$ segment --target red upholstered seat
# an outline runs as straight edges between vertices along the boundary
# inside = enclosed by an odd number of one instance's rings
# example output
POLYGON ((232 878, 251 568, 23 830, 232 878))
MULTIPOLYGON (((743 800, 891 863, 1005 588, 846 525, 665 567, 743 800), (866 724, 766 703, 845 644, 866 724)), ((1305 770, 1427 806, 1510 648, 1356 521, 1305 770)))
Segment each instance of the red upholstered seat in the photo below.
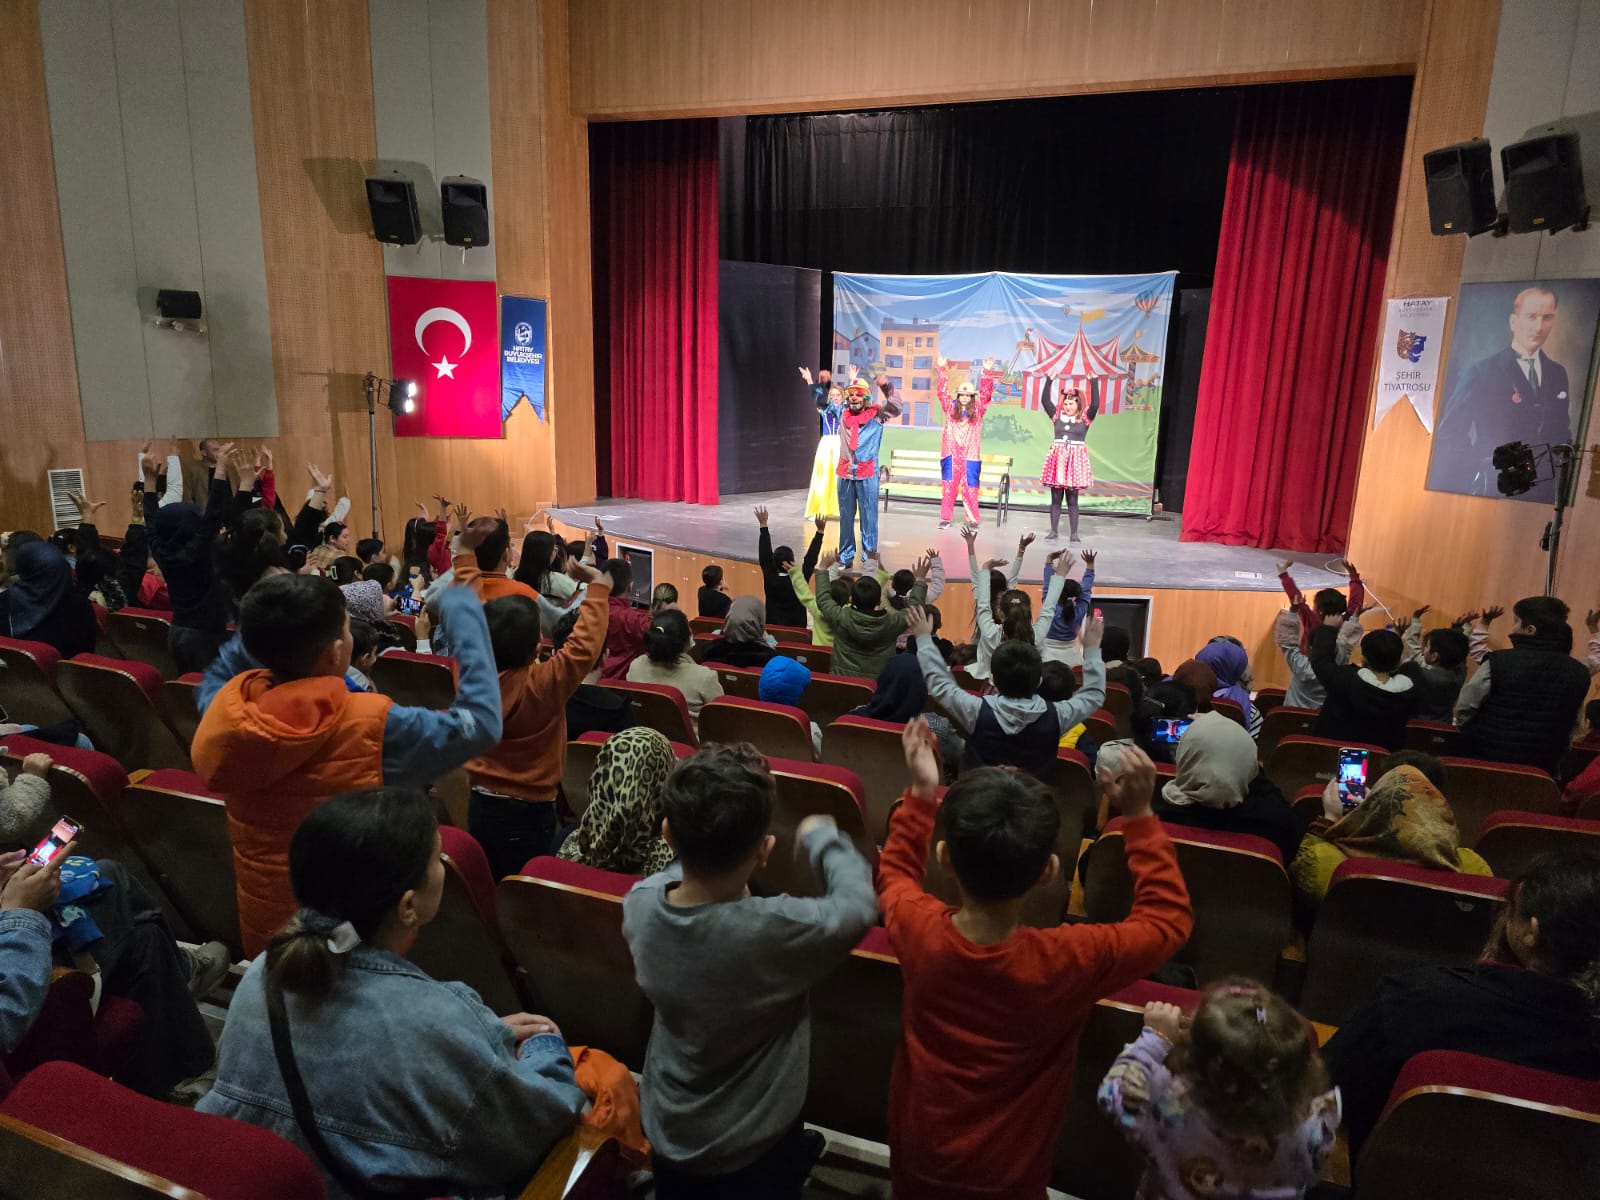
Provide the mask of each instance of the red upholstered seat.
POLYGON ((671 740, 691 745, 699 745, 683 694, 679 689, 670 685, 634 682, 623 680, 603 680, 599 686, 618 692, 633 710, 637 721, 663 733, 671 740))
POLYGON ((0 651, 8 650, 25 655, 33 661, 44 675, 53 679, 56 665, 61 657, 58 651, 47 643, 7 637, 0 637, 0 651))
POLYGON ((91 653, 81 653, 66 661, 118 672, 132 680, 142 691, 153 706, 160 707, 162 678, 159 672, 149 664, 136 660, 118 659, 91 653))
POLYGON ((183 746, 192 746, 193 738, 199 723, 198 694, 203 675, 196 671, 163 682, 163 698, 168 723, 183 746))
POLYGON ((1368 778, 1374 781, 1381 775, 1389 752, 1380 746, 1291 733, 1278 741, 1264 761, 1266 774, 1286 796, 1294 796, 1310 783, 1324 784, 1336 775, 1340 749, 1346 746, 1367 750, 1369 755, 1368 778))
POLYGON ((577 888, 619 898, 625 895, 643 877, 604 870, 552 856, 541 856, 529 860, 522 869, 523 876, 568 887, 577 888))
POLYGON ((781 644, 792 644, 805 646, 812 644, 812 634, 809 628, 769 624, 765 626, 765 631, 781 644))
POLYGON ((1600 1153, 1600 1084, 1453 1051, 1431 1051, 1412 1057, 1398 1076, 1382 1118, 1363 1147, 1352 1177, 1357 1195, 1384 1197, 1458 1197, 1575 1198, 1594 1194, 1600 1153))
POLYGON ((1506 809, 1555 815, 1563 811, 1560 787, 1551 776, 1535 767, 1447 756, 1444 761, 1448 771, 1444 792, 1455 815, 1461 844, 1472 845, 1485 820, 1495 812, 1506 809))
POLYGON ((71 719, 72 713, 58 692, 54 680, 60 656, 54 648, 44 643, 0 637, 0 707, 12 722, 47 726, 71 719))
POLYGON ((1355 858, 1342 862, 1333 873, 1329 889, 1318 910, 1308 944, 1306 976, 1298 1007, 1312 1020, 1339 1025, 1385 973, 1413 965, 1471 963, 1479 957, 1510 886, 1505 879, 1426 869, 1385 859, 1355 858))
POLYGON ((830 1129, 875 1141, 887 1140, 888 1089, 900 1037, 903 977, 882 927, 874 927, 842 964, 812 987, 809 1000, 812 1026, 810 1068, 802 1118, 830 1129))
POLYGON ((1452 723, 1444 722, 1413 720, 1406 725, 1405 748, 1420 751, 1442 757, 1450 754, 1454 750, 1458 737, 1458 731, 1452 723))
POLYGON ((70 1063, 51 1063, 23 1078, 0 1106, 0 1158, 6 1162, 4 1191, 20 1196, 122 1197, 138 1194, 117 1181, 129 1177, 128 1167, 155 1176, 165 1196, 173 1183, 211 1200, 325 1200, 326 1192, 319 1172, 301 1151, 272 1132, 244 1122, 203 1114, 145 1097, 70 1063))
POLYGON ((1114 726, 1121 736, 1128 736, 1133 705, 1131 692, 1127 686, 1119 683, 1109 683, 1106 687, 1105 701, 1103 705, 1104 710, 1112 714, 1114 726))
POLYGON ((869 702, 873 693, 873 684, 859 678, 839 675, 813 669, 811 681, 800 697, 799 705, 821 729, 844 714, 869 702))
POLYGON ((1586 820, 1518 811, 1498 811, 1486 818, 1479 830, 1474 849, 1490 864, 1499 878, 1512 879, 1520 875, 1538 856, 1552 851, 1577 849, 1595 853, 1600 852, 1600 821, 1586 820))
POLYGON ((1265 721, 1265 715, 1275 708, 1282 706, 1286 699, 1287 694, 1285 689, 1274 687, 1264 687, 1259 689, 1253 699, 1254 705, 1258 712, 1262 713, 1265 721))
POLYGON ((777 837, 777 844, 765 867, 758 870, 752 880, 752 888, 763 894, 784 893, 807 896, 821 894, 808 863, 797 863, 794 852, 796 828, 805 817, 817 812, 832 816, 842 833, 849 837, 870 864, 876 861, 876 844, 867 833, 865 792, 859 778, 851 770, 829 764, 769 757, 769 765, 778 785, 771 832, 777 837))
POLYGON ((530 1010, 531 999, 519 970, 501 936, 496 911, 495 882, 484 850, 469 833, 456 827, 441 825, 439 831, 446 862, 445 886, 437 919, 422 928, 407 957, 437 979, 467 983, 499 1015, 530 1010))
POLYGON ((811 761, 815 756, 809 718, 803 710, 794 706, 738 697, 722 696, 703 704, 700 716, 700 736, 704 742, 750 742, 766 756, 811 761))
POLYGON ((188 752, 165 722, 161 675, 147 663, 107 658, 96 654, 80 654, 57 665, 58 688, 96 747, 113 756, 127 771, 168 767, 186 770, 191 768, 188 752))
MULTIPOLYGON (((74 970, 58 975, 49 985, 43 1005, 27 1033, 4 1062, 5 1072, 13 1079, 19 1079, 46 1062, 68 1062, 77 1064, 99 1075, 110 1076, 122 1068, 131 1056, 145 1021, 140 1004, 125 998, 103 993, 97 1010, 93 1005, 95 981, 89 974, 74 970)), ((0 1175, 0 1189, 5 1178, 0 1175)))
POLYGON ((883 721, 847 713, 837 718, 823 729, 822 761, 827 764, 847 767, 855 773, 863 785, 867 808, 867 831, 880 844, 886 837, 890 809, 902 793, 907 782, 902 743, 903 723, 883 721))
POLYGON ((1280 704, 1268 710, 1263 710, 1263 722, 1258 738, 1258 756, 1264 763, 1270 756, 1272 751, 1283 738, 1291 735, 1310 736, 1320 714, 1320 710, 1295 707, 1280 704))
POLYGON ((196 939, 222 941, 235 959, 242 954, 231 843, 222 796, 207 788, 192 772, 163 768, 128 784, 123 794, 122 815, 132 839, 157 882, 196 939))
POLYGON ((872 927, 857 945, 856 950, 866 953, 894 958, 895 954, 886 930, 882 925, 872 927))
POLYGON ((371 676, 376 690, 402 705, 446 710, 453 703, 456 690, 456 660, 451 657, 397 650, 392 650, 380 655, 376 661, 371 676))
POLYGON ((180 673, 168 647, 173 613, 133 607, 125 607, 109 615, 108 621, 103 627, 124 658, 148 664, 164 679, 174 678, 180 673))
POLYGON ((1211 710, 1226 716, 1243 726, 1247 723, 1244 711, 1241 705, 1236 702, 1223 697, 1213 696, 1210 701, 1211 710))
POLYGON ((48 754, 55 762, 48 776, 54 808, 75 818, 83 826, 76 852, 89 857, 116 859, 138 873, 142 868, 124 820, 122 808, 128 775, 114 759, 100 752, 52 745, 18 733, 0 738, 0 763, 14 775, 28 754, 48 754))
POLYGON ((1115 716, 1109 709, 1101 708, 1088 716, 1083 722, 1087 736, 1098 745, 1103 745, 1117 737, 1115 716))

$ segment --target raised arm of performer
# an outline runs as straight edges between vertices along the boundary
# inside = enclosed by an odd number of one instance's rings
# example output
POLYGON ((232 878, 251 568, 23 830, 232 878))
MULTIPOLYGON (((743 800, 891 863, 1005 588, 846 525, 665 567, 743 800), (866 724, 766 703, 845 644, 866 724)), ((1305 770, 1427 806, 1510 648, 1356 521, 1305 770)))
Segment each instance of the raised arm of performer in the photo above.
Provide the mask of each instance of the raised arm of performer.
POLYGON ((995 386, 1000 374, 997 368, 997 360, 991 356, 985 359, 979 382, 974 416, 976 421, 981 422, 992 399, 995 386))
POLYGON ((937 366, 936 385, 937 395, 945 420, 949 421, 953 416, 954 405, 949 386, 949 366, 948 359, 941 354, 937 360, 937 366))
POLYGON ((1052 390, 1055 378, 1047 375, 1044 382, 1041 397, 1041 407, 1048 418, 1054 421, 1057 414, 1057 407, 1052 398, 1052 390))

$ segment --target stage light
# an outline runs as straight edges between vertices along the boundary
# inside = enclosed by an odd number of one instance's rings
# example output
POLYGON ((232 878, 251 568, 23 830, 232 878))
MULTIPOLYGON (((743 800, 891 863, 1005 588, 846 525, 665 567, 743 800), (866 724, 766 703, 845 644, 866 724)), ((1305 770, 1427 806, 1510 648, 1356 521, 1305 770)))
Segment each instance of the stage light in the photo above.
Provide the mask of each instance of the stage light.
POLYGON ((1492 465, 1498 470, 1497 489, 1504 496, 1516 496, 1528 492, 1539 479, 1533 451, 1526 443, 1514 442, 1500 445, 1493 452, 1492 465))
POLYGON ((412 395, 408 394, 401 399, 400 408, 401 413, 409 415, 415 411, 416 405, 416 401, 412 395))
MULTIPOLYGON (((411 400, 417 395, 418 387, 417 383, 413 380, 396 380, 395 385, 406 399, 411 400)), ((408 407, 406 411, 412 411, 408 407)))

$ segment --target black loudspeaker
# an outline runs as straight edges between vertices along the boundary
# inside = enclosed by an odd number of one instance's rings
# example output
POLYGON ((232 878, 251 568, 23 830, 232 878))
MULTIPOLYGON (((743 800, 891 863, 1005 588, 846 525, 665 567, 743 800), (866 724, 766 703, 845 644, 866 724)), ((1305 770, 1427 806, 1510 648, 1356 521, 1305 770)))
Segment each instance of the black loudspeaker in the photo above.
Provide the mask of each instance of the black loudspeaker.
POLYGON ((375 235, 380 242, 397 245, 414 245, 420 241, 421 227, 414 183, 408 178, 397 175, 367 177, 365 187, 375 235))
POLYGON ((1556 231, 1571 226, 1585 227, 1588 213, 1578 134, 1570 132, 1551 132, 1504 147, 1500 150, 1510 231, 1515 232, 1556 231))
POLYGON ((1473 235, 1493 229, 1497 221, 1490 142, 1480 138, 1424 153, 1423 160, 1432 233, 1438 235, 1461 234, 1473 235))
POLYGON ((199 293, 194 291, 162 289, 157 292, 157 309, 158 317, 164 320, 199 320, 202 314, 202 302, 199 293))
POLYGON ((490 240, 489 219, 486 187, 481 181, 463 176, 453 176, 441 180, 441 204, 445 242, 451 246, 474 247, 488 246, 490 240))

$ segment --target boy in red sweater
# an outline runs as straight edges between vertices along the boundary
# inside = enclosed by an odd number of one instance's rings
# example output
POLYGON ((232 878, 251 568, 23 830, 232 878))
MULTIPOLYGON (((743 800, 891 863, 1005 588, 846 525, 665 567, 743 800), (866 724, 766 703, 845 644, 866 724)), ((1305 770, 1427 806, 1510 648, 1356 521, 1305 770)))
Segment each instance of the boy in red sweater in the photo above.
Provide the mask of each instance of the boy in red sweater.
POLYGON ((1045 1194, 1068 1097, 1080 1032, 1096 1000, 1143 977, 1184 945, 1193 917, 1172 844, 1151 808, 1155 766, 1133 747, 1118 760, 1119 775, 1102 768, 1101 789, 1125 818, 1126 855, 1135 890, 1132 912, 1123 922, 1038 929, 1019 926, 1024 897, 1062 869, 1054 850, 1060 818, 1048 789, 1028 776, 999 767, 965 772, 943 799, 946 838, 937 845, 938 863, 957 880, 963 903, 955 910, 923 891, 922 882, 939 803, 934 799, 941 780, 938 741, 920 716, 906 727, 904 747, 912 782, 894 816, 879 863, 878 892, 887 930, 904 972, 903 1032, 891 1085, 889 1142, 894 1195, 927 1200, 1037 1200, 1045 1194))

